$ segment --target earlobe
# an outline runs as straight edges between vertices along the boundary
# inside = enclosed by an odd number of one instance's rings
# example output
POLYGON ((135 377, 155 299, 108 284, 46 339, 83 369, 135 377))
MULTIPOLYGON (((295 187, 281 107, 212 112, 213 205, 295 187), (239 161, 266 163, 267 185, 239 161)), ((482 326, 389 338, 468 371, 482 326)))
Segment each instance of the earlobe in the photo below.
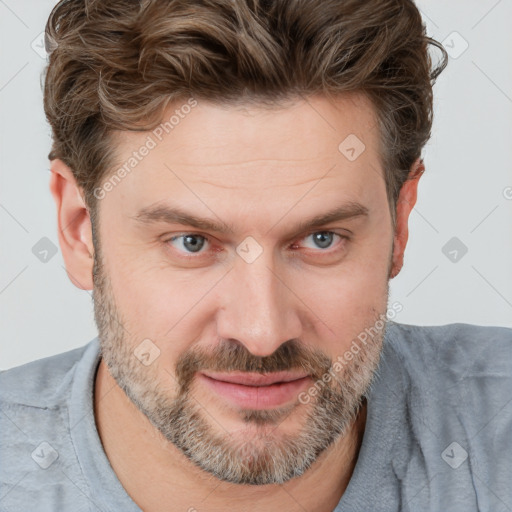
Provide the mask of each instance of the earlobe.
POLYGON ((65 263, 68 276, 74 285, 81 289, 88 290, 93 289, 92 272, 94 260, 93 256, 94 252, 91 223, 88 209, 71 170, 62 160, 56 159, 51 162, 51 168, 50 189, 56 205, 59 242, 65 263))
POLYGON ((419 180, 425 169, 422 159, 417 159, 411 167, 408 177, 402 186, 396 205, 396 220, 392 261, 392 265, 389 278, 391 279, 397 276, 401 270, 403 265, 404 254, 408 239, 408 222, 409 216, 417 200, 417 191, 419 180))

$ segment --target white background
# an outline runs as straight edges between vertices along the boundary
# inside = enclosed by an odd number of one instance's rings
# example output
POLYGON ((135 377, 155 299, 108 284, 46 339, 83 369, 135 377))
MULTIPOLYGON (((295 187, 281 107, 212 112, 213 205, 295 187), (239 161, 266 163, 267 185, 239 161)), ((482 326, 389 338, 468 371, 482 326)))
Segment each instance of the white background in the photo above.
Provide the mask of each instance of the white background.
MULTIPOLYGON (((396 320, 404 323, 430 325, 460 322, 488 325, 512 326, 512 32, 509 25, 512 18, 512 0, 431 0, 418 2, 431 36, 445 43, 452 56, 435 89, 435 121, 432 138, 424 152, 426 172, 420 185, 419 199, 410 221, 410 237, 404 268, 399 276, 391 282, 391 302, 398 301, 404 306, 396 320), (454 263, 441 250, 452 237, 457 237, 469 250, 454 263)), ((73 287, 66 274, 60 250, 44 264, 33 254, 32 247, 45 236, 58 246, 55 206, 48 188, 49 176, 47 155, 50 148, 50 132, 43 113, 40 75, 45 63, 41 34, 54 0, 0 0, 0 143, 0 223, 1 235, 0 270, 1 351, 0 368, 4 369, 84 345, 96 336, 91 294, 73 287)))

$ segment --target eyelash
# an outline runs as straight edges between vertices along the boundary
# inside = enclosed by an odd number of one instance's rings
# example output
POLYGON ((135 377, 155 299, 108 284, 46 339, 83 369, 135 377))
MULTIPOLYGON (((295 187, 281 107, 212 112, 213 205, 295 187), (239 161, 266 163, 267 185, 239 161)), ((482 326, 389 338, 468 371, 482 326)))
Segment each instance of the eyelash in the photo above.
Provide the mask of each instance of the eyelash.
MULTIPOLYGON (((189 236, 200 237, 204 239, 209 243, 211 243, 209 237, 200 233, 190 232, 183 232, 173 236, 164 240, 163 243, 166 245, 171 245, 170 242, 189 236)), ((313 235, 321 233, 326 234, 331 234, 337 236, 340 240, 340 244, 344 245, 344 242, 348 241, 349 237, 333 231, 324 230, 322 231, 314 231, 304 236, 299 240, 303 240, 313 235)), ((181 251, 177 250, 175 251, 181 254, 179 257, 185 259, 199 259, 204 252, 203 250, 197 253, 185 253, 185 256, 181 251)), ((335 254, 342 247, 332 250, 330 248, 323 250, 319 248, 317 251, 310 249, 321 254, 335 254)), ((292 246, 296 246, 297 244, 293 242, 292 246)))

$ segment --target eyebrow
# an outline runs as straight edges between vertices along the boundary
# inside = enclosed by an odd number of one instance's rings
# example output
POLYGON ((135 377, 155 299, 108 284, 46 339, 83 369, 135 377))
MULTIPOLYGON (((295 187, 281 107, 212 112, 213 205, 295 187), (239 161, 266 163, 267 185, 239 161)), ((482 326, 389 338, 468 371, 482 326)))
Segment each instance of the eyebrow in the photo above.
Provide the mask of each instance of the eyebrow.
MULTIPOLYGON (((179 208, 163 204, 156 204, 141 209, 135 216, 130 217, 139 223, 146 224, 163 223, 184 225, 193 227, 197 229, 222 233, 234 234, 233 226, 222 221, 215 221, 210 219, 199 217, 179 208)), ((332 222, 360 217, 368 216, 369 212, 368 208, 359 203, 351 201, 332 210, 302 221, 295 228, 297 232, 300 232, 315 228, 332 222)))

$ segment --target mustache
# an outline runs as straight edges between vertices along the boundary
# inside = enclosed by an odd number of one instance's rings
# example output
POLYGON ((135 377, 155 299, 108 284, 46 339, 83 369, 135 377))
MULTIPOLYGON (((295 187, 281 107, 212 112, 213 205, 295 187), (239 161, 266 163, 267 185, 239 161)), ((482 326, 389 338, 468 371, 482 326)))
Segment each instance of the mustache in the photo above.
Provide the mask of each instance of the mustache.
POLYGON ((256 356, 252 354, 241 343, 224 340, 210 352, 200 348, 193 349, 181 355, 177 361, 175 374, 182 392, 188 391, 195 373, 206 370, 220 372, 228 372, 232 371, 251 372, 265 374, 281 371, 300 370, 307 372, 315 379, 319 379, 332 367, 332 359, 320 350, 308 348, 296 340, 289 340, 278 347, 274 353, 266 356, 256 356))

